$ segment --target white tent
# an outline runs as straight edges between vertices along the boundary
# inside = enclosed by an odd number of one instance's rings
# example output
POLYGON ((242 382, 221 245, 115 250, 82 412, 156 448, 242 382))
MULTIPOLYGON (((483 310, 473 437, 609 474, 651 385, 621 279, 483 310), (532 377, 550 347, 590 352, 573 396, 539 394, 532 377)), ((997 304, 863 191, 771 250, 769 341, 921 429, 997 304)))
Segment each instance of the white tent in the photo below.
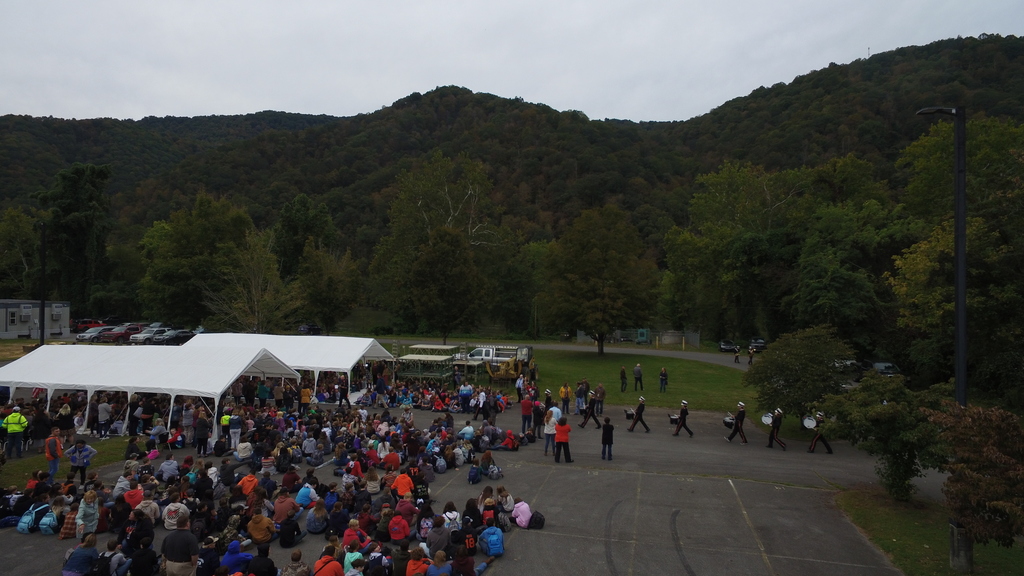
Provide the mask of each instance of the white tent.
POLYGON ((373 338, 301 335, 284 335, 217 333, 203 333, 197 335, 184 345, 183 348, 204 347, 255 347, 267 349, 293 369, 314 371, 316 381, 320 373, 325 371, 346 373, 350 382, 352 368, 364 359, 371 360, 392 360, 393 356, 373 338))
POLYGON ((266 349, 254 347, 79 346, 50 345, 41 347, 0 369, 0 386, 9 386, 13 397, 16 388, 45 388, 50 399, 58 390, 86 390, 90 395, 96 391, 116 391, 170 394, 172 402, 177 395, 214 398, 214 415, 220 395, 241 375, 268 377, 298 378, 298 374, 266 349))

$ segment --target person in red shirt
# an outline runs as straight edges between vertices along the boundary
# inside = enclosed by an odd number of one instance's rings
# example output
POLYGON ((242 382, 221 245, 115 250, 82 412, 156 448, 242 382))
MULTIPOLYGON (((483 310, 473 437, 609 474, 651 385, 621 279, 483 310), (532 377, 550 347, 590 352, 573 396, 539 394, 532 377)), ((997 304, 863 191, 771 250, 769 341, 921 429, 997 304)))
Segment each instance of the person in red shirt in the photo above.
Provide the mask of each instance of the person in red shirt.
POLYGON ((124 493, 125 501, 129 504, 132 509, 134 509, 143 501, 144 492, 139 485, 137 480, 130 481, 130 489, 124 493))
POLYGON ((533 402, 528 396, 520 401, 522 420, 522 429, 521 433, 525 435, 527 431, 532 428, 532 422, 533 402))
POLYGON ((332 546, 328 545, 323 551, 320 559, 315 564, 313 573, 317 576, 344 576, 345 573, 343 564, 336 559, 336 549, 332 546))
POLYGON ((301 489, 301 478, 298 474, 294 466, 290 466, 288 470, 284 475, 281 482, 282 487, 289 493, 294 493, 301 489))
POLYGON ((390 521, 387 528, 392 542, 397 542, 408 539, 410 535, 409 523, 399 514, 395 514, 390 521))
POLYGON ((571 431, 571 427, 567 422, 567 417, 563 415, 558 421, 555 427, 555 463, 560 462, 560 453, 564 450, 566 459, 566 463, 572 463, 569 447, 569 436, 571 431))
POLYGON ((407 492, 403 498, 396 506, 396 515, 400 516, 405 520, 407 524, 411 526, 415 517, 419 513, 419 509, 415 506, 411 492, 407 492))
POLYGON ((384 466, 385 470, 391 469, 392 470, 397 470, 401 467, 401 462, 400 457, 397 452, 392 451, 385 455, 381 460, 381 461, 384 466))
POLYGON ((287 491, 281 490, 278 496, 274 502, 274 522, 279 524, 288 518, 289 512, 294 512, 294 519, 297 519, 304 509, 291 497, 287 491))

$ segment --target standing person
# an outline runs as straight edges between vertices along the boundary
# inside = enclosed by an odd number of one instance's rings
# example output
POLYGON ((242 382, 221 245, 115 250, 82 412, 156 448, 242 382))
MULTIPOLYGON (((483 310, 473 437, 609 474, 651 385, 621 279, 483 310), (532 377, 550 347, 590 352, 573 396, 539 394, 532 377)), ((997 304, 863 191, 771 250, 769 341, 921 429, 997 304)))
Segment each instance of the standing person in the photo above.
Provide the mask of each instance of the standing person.
POLYGON ((200 409, 195 412, 194 425, 195 434, 194 437, 198 457, 202 457, 207 456, 209 439, 212 427, 211 421, 206 417, 205 410, 200 409))
POLYGON ((587 392, 583 381, 577 382, 577 387, 575 393, 575 409, 574 414, 579 415, 583 413, 584 409, 587 392))
POLYGON ((620 367, 620 374, 621 392, 626 392, 627 386, 627 376, 625 367, 624 365, 620 367))
POLYGON ((195 422, 197 412, 190 401, 184 405, 181 419, 181 423, 185 436, 185 442, 190 446, 194 446, 195 430, 195 422))
POLYGON ((97 406, 97 415, 99 435, 100 439, 106 439, 108 436, 111 423, 112 413, 112 408, 106 395, 101 397, 97 406))
POLYGON ((562 386, 559 391, 559 395, 561 402, 561 407, 562 413, 567 413, 568 411, 570 400, 573 394, 571 389, 567 382, 564 382, 562 386))
POLYGON ((734 363, 739 364, 740 362, 740 349, 738 345, 734 347, 734 363))
POLYGON ((743 425, 745 418, 745 404, 742 402, 738 402, 735 415, 731 414, 729 415, 734 417, 734 424, 732 432, 729 436, 725 437, 727 441, 731 442, 734 437, 739 434, 743 445, 747 444, 747 439, 743 430, 743 425))
POLYGON ((525 378, 521 373, 516 381, 515 387, 516 387, 517 398, 517 402, 522 402, 524 396, 523 392, 525 383, 525 378))
POLYGON ((643 413, 645 409, 645 399, 642 395, 639 399, 639 403, 635 410, 633 421, 628 429, 631 433, 638 423, 643 425, 646 433, 650 433, 650 429, 643 418, 643 413))
POLYGON ((668 377, 667 372, 667 368, 663 367, 660 372, 659 377, 659 391, 664 393, 667 389, 668 377))
POLYGON ((611 419, 608 417, 604 417, 604 423, 602 427, 602 459, 606 459, 606 451, 607 453, 607 460, 612 460, 612 455, 613 435, 614 427, 611 423, 611 419))
POLYGON ((637 363, 633 369, 634 381, 634 391, 637 391, 637 386, 639 386, 639 391, 643 391, 642 371, 640 363, 637 363))
POLYGON ((75 438, 74 421, 74 417, 68 404, 64 404, 60 408, 57 414, 56 420, 56 424, 60 431, 61 439, 63 443, 69 445, 73 444, 75 438))
POLYGON ((23 457, 22 453, 24 432, 29 424, 27 419, 22 415, 20 406, 14 406, 13 412, 4 419, 2 426, 7 430, 7 444, 5 452, 8 459, 12 458, 15 446, 18 459, 23 457))
POLYGON ((768 449, 773 447, 773 442, 777 442, 784 451, 786 451, 786 444, 780 439, 778 434, 781 427, 783 416, 781 409, 777 408, 772 415, 771 428, 771 432, 769 436, 769 442, 767 445, 768 449))
POLYGON ((602 383, 599 382, 594 391, 594 397, 596 401, 596 414, 600 416, 603 415, 603 410, 605 397, 607 392, 602 383))
POLYGON ((66 453, 69 459, 71 466, 71 473, 74 474, 77 470, 80 474, 82 484, 85 484, 87 469, 91 463, 92 458, 97 454, 97 451, 86 443, 85 439, 78 439, 73 448, 69 449, 66 453))
POLYGON ((525 435, 528 430, 532 428, 533 408, 534 403, 528 396, 519 400, 521 408, 522 424, 522 429, 521 433, 525 435))
POLYGON ((557 421, 554 417, 553 411, 549 409, 546 413, 544 420, 545 451, 544 453, 547 457, 549 445, 553 453, 555 449, 555 438, 557 421))
POLYGON ((685 429, 691 438, 693 437, 693 432, 687 427, 686 421, 688 414, 688 404, 684 399, 681 403, 681 407, 679 413, 679 418, 678 423, 672 436, 678 436, 680 429, 685 429))
POLYGON ((817 412, 815 418, 815 425, 814 427, 816 434, 813 439, 808 450, 809 453, 814 453, 818 440, 825 446, 828 454, 833 454, 831 447, 826 439, 822 436, 821 426, 824 421, 824 414, 821 412, 817 412))
POLYGON ((567 417, 563 415, 558 421, 555 427, 555 462, 559 464, 561 451, 565 451, 566 463, 572 463, 569 447, 569 438, 571 430, 571 426, 567 422, 567 417))
POLYGON ((598 429, 601 429, 601 425, 598 420, 598 417, 596 413, 596 403, 595 394, 592 390, 589 394, 590 398, 584 413, 585 417, 583 421, 578 427, 585 428, 588 422, 593 419, 596 424, 598 429))
POLYGON ((50 478, 56 478, 60 460, 64 453, 63 446, 61 440, 61 431, 59 427, 52 427, 50 436, 45 440, 44 447, 45 456, 48 462, 48 470, 50 474, 50 478))
POLYGON ((748 365, 752 365, 755 351, 753 347, 749 347, 751 348, 748 348, 748 365))
POLYGON ((167 576, 195 576, 198 563, 199 551, 198 541, 190 529, 190 523, 187 515, 177 518, 176 529, 165 537, 161 546, 161 553, 164 559, 167 576))

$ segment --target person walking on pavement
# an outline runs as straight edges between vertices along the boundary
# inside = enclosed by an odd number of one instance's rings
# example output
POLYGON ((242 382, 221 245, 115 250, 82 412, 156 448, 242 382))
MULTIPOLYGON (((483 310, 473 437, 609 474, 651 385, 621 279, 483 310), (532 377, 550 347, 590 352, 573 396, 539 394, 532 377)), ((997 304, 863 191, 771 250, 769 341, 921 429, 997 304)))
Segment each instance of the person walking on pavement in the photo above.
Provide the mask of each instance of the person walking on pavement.
POLYGON ((739 346, 735 346, 734 349, 734 363, 740 364, 740 350, 739 346))
POLYGON ((693 432, 687 427, 686 421, 688 414, 688 405, 687 401, 683 400, 680 407, 678 423, 672 436, 678 436, 680 429, 685 429, 691 438, 693 437, 693 432))
POLYGON ((637 391, 637 386, 639 386, 639 391, 644 391, 642 376, 642 371, 640 363, 637 363, 633 370, 634 380, 634 391, 637 391))
POLYGON ((621 392, 626 392, 627 386, 627 378, 625 366, 621 366, 620 370, 621 392))
POLYGON ((815 418, 815 425, 814 427, 816 434, 813 439, 808 450, 809 453, 814 453, 816 446, 819 441, 823 444, 826 449, 828 454, 833 454, 831 447, 826 439, 822 436, 821 426, 824 421, 824 414, 821 412, 817 412, 815 418))
POLYGON ((590 398, 584 412, 585 417, 583 421, 579 426, 581 428, 585 428, 588 422, 592 419, 597 424, 597 428, 600 429, 601 427, 596 411, 597 400, 596 402, 595 392, 591 391, 589 394, 590 398))
POLYGON ((16 446, 17 458, 22 458, 23 438, 25 430, 29 424, 27 419, 22 415, 20 406, 15 406, 12 413, 5 418, 2 425, 7 431, 6 458, 11 459, 16 446))
POLYGON ((773 447, 773 442, 777 442, 782 449, 786 452, 786 444, 779 438, 778 434, 781 427, 783 416, 781 409, 777 408, 772 415, 771 426, 771 431, 769 437, 769 442, 767 445, 768 449, 773 447))
POLYGON ((738 402, 735 415, 731 414, 729 415, 734 417, 734 424, 732 433, 724 439, 730 442, 738 433, 743 445, 747 444, 747 439, 743 430, 743 425, 745 418, 745 404, 742 402, 738 402))
POLYGON ((643 413, 645 409, 645 399, 642 395, 639 399, 639 404, 635 410, 633 420, 628 430, 628 431, 632 432, 635 427, 638 423, 644 426, 646 434, 650 432, 650 428, 643 419, 643 413))

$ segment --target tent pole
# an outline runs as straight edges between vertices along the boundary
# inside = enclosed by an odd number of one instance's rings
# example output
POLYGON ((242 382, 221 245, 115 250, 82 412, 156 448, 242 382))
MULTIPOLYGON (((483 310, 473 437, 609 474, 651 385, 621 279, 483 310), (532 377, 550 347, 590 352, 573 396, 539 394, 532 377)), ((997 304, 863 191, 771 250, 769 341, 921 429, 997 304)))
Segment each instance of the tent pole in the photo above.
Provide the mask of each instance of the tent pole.
POLYGON ((211 419, 213 435, 212 437, 215 443, 219 438, 219 434, 221 426, 219 420, 218 409, 219 411, 219 402, 220 396, 216 396, 214 400, 213 414, 211 415, 211 419))

